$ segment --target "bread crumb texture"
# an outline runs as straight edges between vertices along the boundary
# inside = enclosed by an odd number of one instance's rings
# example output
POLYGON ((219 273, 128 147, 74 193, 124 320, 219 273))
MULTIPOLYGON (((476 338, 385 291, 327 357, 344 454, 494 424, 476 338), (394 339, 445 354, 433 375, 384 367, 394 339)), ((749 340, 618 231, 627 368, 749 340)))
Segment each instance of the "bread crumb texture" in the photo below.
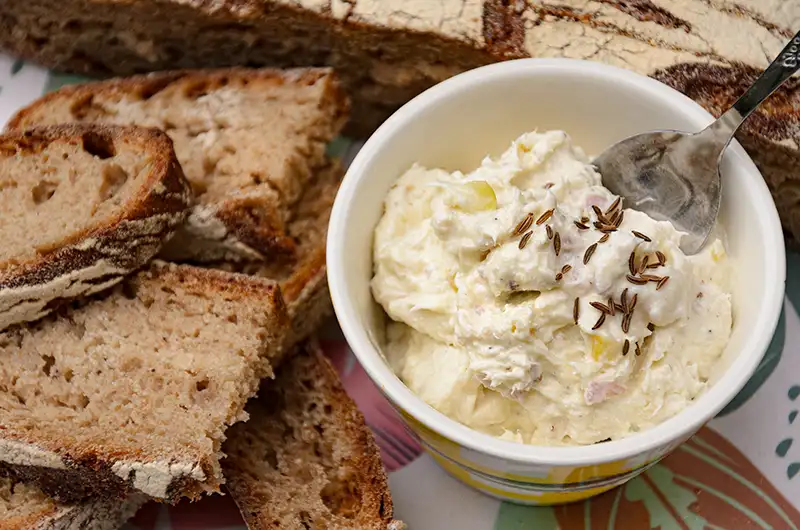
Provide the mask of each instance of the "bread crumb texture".
POLYGON ((344 391, 333 368, 316 346, 308 346, 281 366, 276 380, 263 383, 259 396, 248 405, 250 420, 233 427, 224 449, 228 456, 223 463, 229 491, 252 529, 295 529, 312 528, 349 529, 385 529, 392 521, 392 501, 378 450, 360 412, 344 391))
POLYGON ((243 410, 246 400, 255 393, 260 378, 272 375, 271 363, 280 355, 279 342, 287 326, 285 308, 275 283, 239 275, 157 262, 113 290, 110 294, 84 305, 74 304, 28 328, 12 328, 0 334, 0 411, 3 427, 0 460, 9 465, 49 468, 56 473, 65 466, 91 474, 106 465, 120 479, 121 491, 140 491, 154 498, 171 499, 200 490, 216 491, 222 481, 218 460, 226 427, 247 417, 243 410))
POLYGON ((331 70, 310 68, 287 70, 234 68, 230 69, 163 73, 64 88, 43 98, 11 120, 12 127, 72 121, 154 127, 164 130, 174 142, 175 150, 198 203, 184 228, 166 250, 164 256, 173 259, 199 258, 205 261, 217 259, 261 259, 274 252, 292 253, 291 241, 283 233, 287 215, 318 167, 324 163, 326 145, 342 128, 348 104, 331 70))
POLYGON ((123 275, 141 266, 155 255, 188 213, 191 197, 168 137, 162 133, 128 127, 72 126, 46 127, 0 137, 0 239, 4 243, 0 247, 0 329, 19 322, 36 320, 67 300, 103 290, 120 281, 123 275))

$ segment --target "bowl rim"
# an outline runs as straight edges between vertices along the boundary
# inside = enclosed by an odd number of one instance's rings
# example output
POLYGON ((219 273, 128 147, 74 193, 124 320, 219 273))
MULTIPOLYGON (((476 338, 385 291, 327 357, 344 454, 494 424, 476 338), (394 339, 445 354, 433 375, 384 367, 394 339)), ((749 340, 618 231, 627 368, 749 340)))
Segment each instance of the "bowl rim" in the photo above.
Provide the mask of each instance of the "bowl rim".
POLYGON ((687 117, 702 126, 713 121, 713 116, 689 98, 668 86, 646 76, 617 67, 590 61, 571 59, 541 59, 531 58, 502 62, 467 71, 439 83, 408 102, 383 123, 367 141, 353 160, 342 182, 331 213, 327 245, 329 287, 335 312, 346 340, 367 374, 391 402, 436 434, 474 452, 523 464, 572 467, 600 464, 645 455, 676 441, 682 441, 698 430, 734 398, 750 378, 765 354, 776 328, 783 304, 786 270, 783 232, 775 205, 765 181, 753 162, 738 142, 733 141, 726 152, 753 188, 751 199, 763 205, 760 230, 770 254, 764 256, 767 274, 773 279, 765 293, 765 307, 753 324, 754 333, 745 339, 741 352, 755 352, 749 355, 740 353, 716 383, 688 407, 661 424, 618 440, 585 446, 542 446, 505 441, 465 426, 433 408, 411 391, 388 366, 363 327, 354 304, 347 295, 345 277, 346 259, 338 244, 343 240, 354 204, 352 198, 365 174, 365 170, 381 148, 422 110, 458 92, 467 91, 478 85, 542 73, 557 74, 561 72, 589 78, 605 78, 639 91, 657 96, 666 106, 682 110, 687 117))

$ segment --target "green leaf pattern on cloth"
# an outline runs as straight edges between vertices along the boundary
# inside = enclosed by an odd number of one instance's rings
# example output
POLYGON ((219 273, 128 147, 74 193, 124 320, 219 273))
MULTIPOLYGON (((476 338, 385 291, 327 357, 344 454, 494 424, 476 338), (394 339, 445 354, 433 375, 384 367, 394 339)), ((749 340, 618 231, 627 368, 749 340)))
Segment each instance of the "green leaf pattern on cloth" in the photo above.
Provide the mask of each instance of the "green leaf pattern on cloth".
POLYGON ((656 466, 644 474, 637 480, 632 481, 624 490, 626 500, 633 502, 642 502, 646 508, 650 518, 649 523, 651 528, 659 528, 663 530, 681 530, 687 527, 691 530, 700 530, 708 528, 708 521, 693 512, 688 508, 698 501, 693 491, 680 486, 674 481, 675 476, 668 468, 661 466, 656 466))
POLYGON ((700 432, 657 465, 619 488, 579 503, 553 507, 523 507, 502 503, 494 530, 512 530, 524 528, 578 530, 624 530, 630 528, 638 530, 736 530, 748 528, 768 530, 776 529, 797 530, 800 525, 800 513, 734 445, 711 428, 703 428, 700 432), (551 521, 551 514, 555 514, 555 522, 551 521))

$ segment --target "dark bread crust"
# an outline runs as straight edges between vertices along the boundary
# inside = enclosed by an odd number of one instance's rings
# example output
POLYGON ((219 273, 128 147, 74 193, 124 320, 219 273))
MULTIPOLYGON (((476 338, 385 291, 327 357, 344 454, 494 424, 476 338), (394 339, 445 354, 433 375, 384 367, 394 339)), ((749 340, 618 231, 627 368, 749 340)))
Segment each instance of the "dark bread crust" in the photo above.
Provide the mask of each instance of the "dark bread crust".
MULTIPOLYGON (((90 136, 112 144, 118 142, 135 146, 150 157, 150 168, 141 193, 108 220, 72 234, 63 240, 60 247, 23 262, 0 264, 0 299, 17 296, 27 288, 46 286, 62 277, 100 263, 105 263, 116 269, 85 280, 85 287, 80 294, 94 292, 97 285, 108 287, 150 260, 185 219, 192 201, 191 193, 173 149, 171 140, 159 130, 136 127, 70 124, 44 127, 0 135, 0 153, 4 156, 22 156, 36 152, 52 142, 68 142, 80 148, 84 138, 90 136)), ((44 309, 28 316, 40 317, 75 295, 64 299, 65 287, 55 286, 40 299, 44 309)), ((6 324, 19 323, 18 318, 6 324)))
POLYGON ((297 249, 294 259, 286 260, 279 256, 264 263, 245 263, 223 262, 208 265, 225 270, 263 277, 279 282, 292 327, 285 338, 285 349, 291 349, 311 335, 332 312, 332 305, 327 285, 326 252, 326 234, 331 211, 344 171, 339 161, 330 161, 328 165, 320 169, 296 205, 287 224, 287 233, 292 239, 297 249))
MULTIPOLYGON (((94 98, 101 95, 110 99, 132 96, 147 100, 168 87, 180 87, 188 93, 204 93, 235 83, 250 85, 257 83, 279 86, 311 86, 323 82, 323 92, 319 104, 319 113, 326 118, 322 141, 330 140, 340 131, 346 120, 349 109, 349 101, 331 68, 301 68, 286 70, 264 68, 263 69, 235 68, 173 71, 67 86, 45 95, 13 116, 6 127, 12 130, 33 126, 47 118, 48 110, 54 108, 78 108, 91 105, 94 98)), ((246 259, 250 260, 291 258, 296 250, 293 240, 286 233, 281 211, 273 203, 245 194, 239 197, 231 197, 215 203, 196 205, 195 211, 214 217, 224 225, 227 236, 248 249, 240 256, 233 250, 226 252, 225 259, 246 259)), ((203 234, 183 231, 164 250, 162 256, 172 261, 205 261, 222 259, 220 254, 203 255, 196 250, 193 240, 203 234)), ((311 134, 311 131, 298 131, 298 134, 311 134)))
POLYGON ((28 504, 23 512, 17 506, 4 504, 7 509, 0 517, 0 530, 106 530, 119 527, 137 511, 145 501, 144 496, 132 496, 122 501, 94 499, 80 504, 63 504, 45 496, 42 492, 31 486, 10 478, 0 478, 3 487, 7 494, 17 495, 28 504))
POLYGON ((232 428, 230 436, 223 449, 228 455, 223 464, 228 489, 251 530, 275 530, 295 526, 281 526, 281 507, 263 497, 264 487, 287 487, 285 481, 297 466, 312 466, 312 480, 324 480, 324 460, 330 457, 328 472, 342 482, 334 488, 329 499, 305 499, 302 491, 283 491, 294 503, 308 505, 306 528, 333 528, 386 529, 393 520, 393 505, 379 451, 361 413, 342 387, 337 373, 314 342, 303 345, 279 370, 275 381, 264 381, 258 397, 247 404, 251 419, 232 428), (317 461, 299 463, 294 460, 298 455, 282 454, 282 447, 263 445, 284 436, 299 437, 303 444, 312 444, 314 438, 319 437, 344 449, 333 449, 335 454, 317 453, 317 461), (271 467, 268 475, 259 476, 253 462, 261 463, 266 453, 272 453, 278 468, 271 467), (324 418, 317 423, 305 416, 309 410, 324 411, 324 418))
MULTIPOLYGON (((113 471, 112 466, 117 462, 152 462, 150 458, 134 452, 113 452, 101 446, 71 452, 60 439, 41 437, 32 441, 19 433, 10 433, 0 424, 0 439, 24 444, 29 448, 57 457, 64 464, 63 468, 13 464, 0 461, 0 475, 35 485, 59 502, 70 503, 84 502, 90 499, 121 500, 142 493, 134 484, 134 476, 124 480, 113 471)), ((263 343, 270 345, 270 354, 257 369, 258 377, 273 377, 272 364, 278 364, 285 353, 281 343, 289 327, 289 319, 279 286, 274 281, 221 271, 154 261, 148 268, 130 277, 110 294, 98 296, 133 296, 141 283, 150 282, 174 289, 178 285, 189 294, 208 295, 241 302, 257 308, 269 308, 275 316, 274 325, 264 331, 263 343)), ((194 453, 187 446, 186 451, 200 467, 205 477, 203 481, 186 475, 173 479, 161 501, 175 503, 182 498, 198 499, 205 493, 219 490, 221 484, 218 465, 208 454, 194 453)), ((56 318, 69 318, 69 308, 56 318)), ((92 301, 88 300, 75 305, 76 309, 92 301)), ((258 384, 257 380, 252 382, 254 392, 258 384)), ((47 325, 43 320, 39 325, 47 325)))

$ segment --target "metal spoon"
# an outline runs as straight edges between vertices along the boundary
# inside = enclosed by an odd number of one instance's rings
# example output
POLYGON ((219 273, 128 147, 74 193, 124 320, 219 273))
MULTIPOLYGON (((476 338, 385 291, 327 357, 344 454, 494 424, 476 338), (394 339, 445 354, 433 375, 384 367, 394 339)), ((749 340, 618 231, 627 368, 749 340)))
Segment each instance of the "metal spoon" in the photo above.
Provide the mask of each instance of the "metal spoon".
POLYGON ((721 178, 719 170, 722 154, 740 125, 761 103, 800 68, 800 33, 798 33, 748 90, 718 119, 702 131, 695 133, 668 130, 645 133, 630 137, 610 147, 592 162, 601 175, 603 184, 613 193, 622 197, 625 206, 641 211, 658 220, 669 220, 677 229, 686 233, 681 242, 681 249, 687 254, 695 254, 702 248, 715 224, 720 204, 721 178))

